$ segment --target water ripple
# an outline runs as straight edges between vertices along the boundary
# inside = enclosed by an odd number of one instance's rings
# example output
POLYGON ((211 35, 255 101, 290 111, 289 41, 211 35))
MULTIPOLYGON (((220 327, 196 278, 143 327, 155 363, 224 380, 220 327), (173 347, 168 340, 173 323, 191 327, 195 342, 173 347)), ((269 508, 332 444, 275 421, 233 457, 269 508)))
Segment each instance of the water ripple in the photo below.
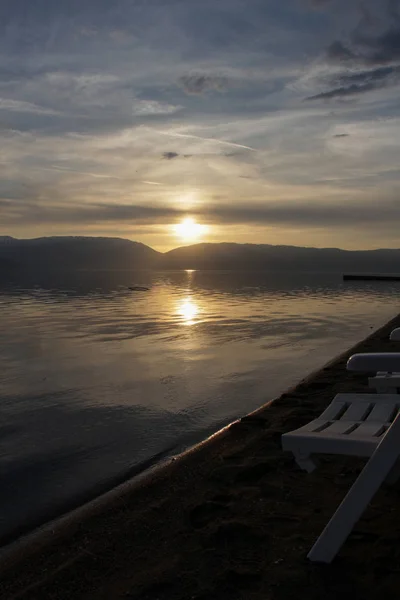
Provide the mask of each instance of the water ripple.
POLYGON ((4 491, 0 500, 0 540, 32 526, 72 505, 172 451, 202 438, 230 420, 251 411, 363 337, 372 329, 398 313, 399 283, 343 283, 339 276, 314 273, 214 273, 210 272, 132 273, 112 273, 56 274, 46 279, 0 288, 0 358, 1 362, 0 435, 0 485, 4 491), (134 283, 152 288, 147 292, 132 292, 127 288, 134 283))

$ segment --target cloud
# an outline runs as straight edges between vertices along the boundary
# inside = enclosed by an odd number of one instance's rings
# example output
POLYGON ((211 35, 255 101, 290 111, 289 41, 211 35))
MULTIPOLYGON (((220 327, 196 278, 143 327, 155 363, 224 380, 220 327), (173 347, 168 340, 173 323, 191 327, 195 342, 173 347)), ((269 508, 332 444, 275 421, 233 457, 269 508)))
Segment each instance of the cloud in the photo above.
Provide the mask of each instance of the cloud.
POLYGON ((193 154, 180 154, 176 152, 175 152, 168 151, 163 153, 163 158, 167 160, 172 160, 180 156, 181 156, 184 158, 192 158, 193 156, 193 154))
MULTIPOLYGON (((399 200, 381 199, 379 203, 372 201, 311 202, 303 199, 295 202, 282 200, 260 203, 250 203, 245 205, 217 203, 193 210, 192 214, 201 222, 218 225, 226 225, 245 224, 261 226, 316 227, 354 227, 354 223, 365 226, 389 225, 398 219, 400 204, 399 200)), ((0 199, 0 214, 2 223, 8 225, 16 224, 27 225, 45 224, 91 226, 99 224, 112 224, 136 226, 167 225, 177 221, 187 213, 186 207, 179 209, 170 206, 160 205, 147 206, 136 204, 118 204, 110 203, 98 204, 44 206, 38 201, 33 200, 27 203, 12 204, 8 201, 0 199)))
POLYGON ((80 169, 73 169, 68 167, 56 165, 51 165, 50 167, 46 167, 42 166, 41 169, 44 170, 56 171, 63 172, 76 173, 80 175, 85 175, 96 178, 105 179, 119 179, 121 178, 115 175, 110 175, 102 173, 99 173, 84 171, 80 169))
POLYGON ((350 134, 346 133, 342 133, 340 134, 336 134, 331 137, 338 138, 342 138, 349 137, 350 134))
POLYGON ((400 26, 391 27, 385 31, 377 35, 373 35, 364 33, 363 28, 359 26, 350 34, 350 42, 345 43, 339 40, 333 41, 328 47, 326 51, 326 56, 328 61, 336 63, 345 63, 351 61, 361 65, 376 66, 381 65, 394 64, 400 60, 400 26))
POLYGON ((340 75, 337 79, 338 83, 345 85, 346 84, 351 83, 362 84, 368 82, 378 82, 400 74, 400 67, 387 66, 385 67, 379 67, 374 69, 356 72, 357 73, 345 74, 340 75))
POLYGON ((40 115, 58 116, 62 114, 61 112, 53 109, 40 106, 36 104, 20 100, 0 98, 0 110, 10 111, 11 112, 28 113, 40 115))
POLYGON ((400 60, 400 28, 393 28, 374 38, 372 37, 363 37, 359 36, 358 40, 369 52, 363 59, 369 64, 385 64, 394 62, 400 60))
POLYGON ((329 61, 336 62, 340 62, 352 60, 356 59, 356 56, 353 51, 348 48, 340 41, 336 40, 329 45, 326 52, 326 55, 329 61))
POLYGON ((227 78, 213 75, 199 74, 188 74, 190 75, 185 75, 179 78, 178 83, 184 90, 186 94, 199 95, 212 90, 221 91, 227 87, 227 78))
POLYGON ((263 205, 235 206, 229 206, 223 205, 211 207, 207 210, 205 217, 212 221, 231 224, 240 223, 274 225, 319 227, 329 226, 354 227, 354 223, 360 224, 389 223, 394 219, 398 218, 400 203, 396 201, 383 202, 379 205, 375 202, 318 203, 311 203, 301 199, 297 203, 284 201, 267 203, 263 205))
POLYGON ((163 158, 167 160, 171 160, 178 157, 179 155, 178 153, 169 151, 163 153, 163 158))
POLYGON ((132 114, 135 116, 158 115, 166 115, 171 114, 177 112, 183 108, 181 105, 175 105, 153 100, 142 100, 134 99, 132 107, 132 114))
POLYGON ((316 94, 305 99, 308 100, 327 100, 338 97, 353 96, 391 85, 395 85, 399 83, 400 67, 396 66, 388 66, 386 67, 380 67, 370 70, 366 70, 350 74, 342 74, 336 77, 331 77, 331 84, 336 84, 336 87, 328 91, 316 94))
POLYGON ((313 68, 309 70, 309 76, 300 78, 300 83, 308 83, 312 82, 320 87, 322 82, 325 88, 308 95, 307 99, 316 100, 327 100, 338 98, 355 97, 376 90, 395 86, 399 83, 400 43, 400 25, 399 4, 398 0, 387 0, 381 3, 373 3, 366 0, 356 6, 346 8, 344 3, 337 3, 336 13, 344 18, 347 12, 348 27, 343 23, 342 31, 346 32, 341 39, 334 39, 327 47, 324 53, 324 60, 314 64, 313 68))
POLYGON ((256 151, 255 149, 249 146, 229 141, 216 138, 208 137, 204 137, 192 134, 182 133, 178 131, 168 130, 164 131, 160 130, 151 129, 151 131, 158 133, 158 134, 168 136, 185 139, 189 139, 197 140, 214 144, 219 145, 223 145, 240 148, 252 151, 256 151))
POLYGON ((98 34, 98 30, 94 27, 88 26, 84 26, 79 29, 79 33, 84 36, 88 36, 90 37, 94 36, 98 34))
POLYGON ((86 203, 80 205, 76 203, 71 206, 64 204, 54 205, 47 205, 39 200, 32 200, 17 205, 4 204, 3 209, 0 202, 0 214, 2 222, 10 224, 17 223, 33 225, 42 223, 47 224, 69 224, 90 225, 102 223, 124 223, 129 222, 137 225, 154 224, 167 221, 182 213, 169 207, 106 203, 102 204, 86 203))
POLYGON ((377 88, 377 84, 373 83, 368 83, 364 84, 359 85, 355 84, 345 87, 341 87, 330 90, 326 92, 320 93, 306 98, 306 100, 329 100, 335 98, 341 98, 355 95, 360 94, 371 91, 377 88))

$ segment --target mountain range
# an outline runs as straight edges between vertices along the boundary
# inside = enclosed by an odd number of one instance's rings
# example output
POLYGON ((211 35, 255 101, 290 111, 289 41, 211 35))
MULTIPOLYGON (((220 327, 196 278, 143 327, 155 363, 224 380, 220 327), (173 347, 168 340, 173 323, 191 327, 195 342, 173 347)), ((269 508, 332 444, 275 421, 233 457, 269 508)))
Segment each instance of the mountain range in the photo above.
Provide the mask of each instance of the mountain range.
POLYGON ((229 270, 295 270, 348 272, 353 271, 364 272, 400 272, 400 249, 386 249, 350 251, 333 248, 318 248, 260 244, 204 243, 178 248, 162 254, 143 244, 120 238, 90 237, 46 237, 34 239, 18 239, 7 236, 0 236, 0 273, 23 271, 33 272, 55 270, 59 271, 84 270, 186 269, 229 270))

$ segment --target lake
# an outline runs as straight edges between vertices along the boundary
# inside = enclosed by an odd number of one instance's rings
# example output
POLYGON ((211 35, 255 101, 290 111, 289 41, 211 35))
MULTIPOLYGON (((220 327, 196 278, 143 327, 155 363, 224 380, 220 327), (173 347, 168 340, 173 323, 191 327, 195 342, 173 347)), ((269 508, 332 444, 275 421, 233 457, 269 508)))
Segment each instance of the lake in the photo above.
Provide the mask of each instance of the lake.
POLYGON ((228 422, 261 406, 399 313, 400 282, 342 282, 340 274, 251 272, 120 272, 65 273, 0 285, 0 540, 1 544, 105 490, 149 466, 205 438, 228 422), (130 291, 132 285, 149 286, 149 291, 130 291))

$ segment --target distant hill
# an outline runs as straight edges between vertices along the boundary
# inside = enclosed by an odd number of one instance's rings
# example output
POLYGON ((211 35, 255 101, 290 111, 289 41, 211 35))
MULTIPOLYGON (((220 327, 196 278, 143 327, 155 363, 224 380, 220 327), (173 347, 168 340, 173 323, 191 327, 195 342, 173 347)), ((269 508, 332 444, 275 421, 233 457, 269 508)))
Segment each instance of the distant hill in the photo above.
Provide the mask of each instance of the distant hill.
POLYGON ((165 254, 163 263, 165 268, 178 269, 243 270, 286 270, 331 271, 348 272, 352 271, 369 272, 400 272, 400 249, 386 249, 363 251, 349 251, 332 248, 317 248, 247 244, 222 243, 220 244, 200 244, 175 249, 165 254))
POLYGON ((12 263, 17 270, 39 271, 58 270, 64 271, 68 270, 131 269, 150 269, 157 266, 162 255, 146 245, 119 238, 81 237, 48 237, 33 239, 20 240, 13 238, 0 237, 0 260, 9 265, 12 263))
POLYGON ((312 248, 302 247, 228 243, 212 244, 199 244, 178 248, 169 252, 162 254, 143 244, 120 238, 82 237, 48 237, 29 240, 21 240, 0 235, 0 274, 12 271, 27 271, 31 273, 49 271, 144 269, 266 270, 293 270, 380 273, 400 273, 400 249, 384 249, 365 251, 349 251, 332 248, 312 248))

